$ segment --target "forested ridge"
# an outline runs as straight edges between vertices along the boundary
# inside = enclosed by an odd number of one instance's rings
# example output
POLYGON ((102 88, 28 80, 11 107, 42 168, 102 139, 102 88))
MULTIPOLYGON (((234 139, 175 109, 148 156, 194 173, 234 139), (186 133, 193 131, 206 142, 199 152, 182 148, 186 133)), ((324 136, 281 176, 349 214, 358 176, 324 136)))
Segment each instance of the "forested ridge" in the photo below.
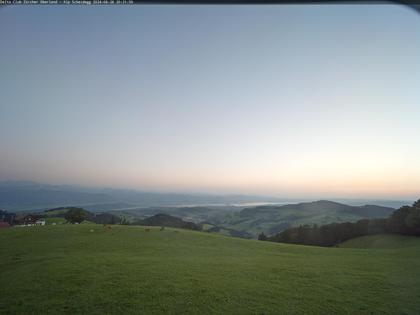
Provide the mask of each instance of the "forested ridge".
POLYGON ((361 236, 386 233, 416 236, 420 236, 420 199, 411 206, 403 206, 393 212, 388 218, 380 219, 363 219, 353 223, 349 222, 341 223, 335 223, 323 225, 301 225, 297 227, 290 228, 272 236, 267 236, 262 232, 257 239, 267 241, 308 245, 327 246, 333 246, 350 239, 361 236))

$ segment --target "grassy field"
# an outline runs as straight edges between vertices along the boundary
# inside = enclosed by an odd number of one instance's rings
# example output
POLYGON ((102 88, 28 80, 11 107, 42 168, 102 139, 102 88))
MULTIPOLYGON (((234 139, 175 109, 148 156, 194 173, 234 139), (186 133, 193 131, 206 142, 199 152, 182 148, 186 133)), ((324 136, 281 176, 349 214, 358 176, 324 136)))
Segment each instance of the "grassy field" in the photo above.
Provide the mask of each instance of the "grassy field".
POLYGON ((420 245, 420 238, 398 235, 385 235, 377 235, 365 236, 352 239, 341 244, 340 247, 345 248, 362 248, 373 249, 401 249, 416 250, 420 245))
MULTIPOLYGON (((387 243, 398 244, 384 248, 323 248, 281 244, 233 238, 201 232, 182 230, 153 228, 147 233, 143 227, 125 226, 113 226, 111 230, 98 225, 62 225, 4 229, 0 231, 0 314, 186 314, 420 314, 420 239, 411 239, 402 242, 411 246, 399 247, 399 240, 388 239, 387 243)), ((343 245, 349 247, 363 247, 354 242, 343 245)), ((373 245, 377 244, 366 239, 363 243, 373 245)))
POLYGON ((45 220, 46 224, 51 224, 55 223, 58 224, 62 224, 66 223, 66 220, 64 218, 58 217, 46 217, 42 219, 45 220))

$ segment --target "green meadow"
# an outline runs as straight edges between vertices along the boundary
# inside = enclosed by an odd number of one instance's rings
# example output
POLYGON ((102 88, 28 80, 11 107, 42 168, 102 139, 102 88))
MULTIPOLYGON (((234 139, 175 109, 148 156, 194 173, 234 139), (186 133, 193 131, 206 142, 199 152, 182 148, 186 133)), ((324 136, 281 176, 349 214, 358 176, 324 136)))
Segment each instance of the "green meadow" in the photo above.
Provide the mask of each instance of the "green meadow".
POLYGON ((398 249, 406 251, 416 251, 419 246, 420 238, 400 235, 393 235, 381 234, 379 235, 375 235, 358 237, 345 242, 339 245, 343 248, 365 248, 384 249, 388 250, 393 249, 398 249))
POLYGON ((0 230, 0 314, 245 314, 420 314, 420 239, 400 236, 374 236, 348 241, 339 248, 324 248, 274 243, 228 237, 208 233, 166 228, 162 231, 158 228, 151 227, 149 231, 139 226, 112 226, 111 230, 101 225, 87 224, 13 228, 0 230))

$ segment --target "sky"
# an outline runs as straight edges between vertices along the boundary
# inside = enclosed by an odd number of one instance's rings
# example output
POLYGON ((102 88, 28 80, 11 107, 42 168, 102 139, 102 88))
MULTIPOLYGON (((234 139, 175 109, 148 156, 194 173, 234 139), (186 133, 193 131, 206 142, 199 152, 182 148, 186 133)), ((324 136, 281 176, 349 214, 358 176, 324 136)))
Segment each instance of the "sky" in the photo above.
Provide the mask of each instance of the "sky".
POLYGON ((394 5, 316 5, 238 6, 139 5, 131 6, 11 6, 0 9, 0 180, 29 180, 54 184, 70 184, 160 191, 259 194, 287 197, 344 197, 419 198, 420 189, 420 14, 405 7, 394 5))

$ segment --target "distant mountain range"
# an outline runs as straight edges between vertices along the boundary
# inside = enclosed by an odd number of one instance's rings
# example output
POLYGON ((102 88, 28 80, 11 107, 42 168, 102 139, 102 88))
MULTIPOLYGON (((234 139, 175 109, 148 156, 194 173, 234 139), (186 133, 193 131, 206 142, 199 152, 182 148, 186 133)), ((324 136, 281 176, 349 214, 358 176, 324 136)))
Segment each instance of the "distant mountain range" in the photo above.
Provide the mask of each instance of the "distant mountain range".
POLYGON ((389 216, 395 209, 412 203, 411 201, 381 200, 345 200, 346 204, 341 202, 325 200, 306 202, 299 200, 260 196, 240 195, 221 195, 145 192, 133 190, 104 188, 90 188, 66 185, 48 185, 31 182, 0 181, 0 209, 6 210, 10 212, 29 211, 39 213, 51 208, 68 207, 81 207, 93 213, 92 216, 107 223, 110 218, 123 218, 133 223, 144 225, 155 225, 184 227, 192 229, 198 229, 202 227, 207 232, 247 238, 256 238, 262 231, 267 235, 273 235, 292 227, 308 224, 326 225, 330 223, 353 222, 363 219, 384 218, 389 216))
POLYGON ((10 212, 22 211, 41 212, 47 209, 62 207, 82 207, 96 214, 106 212, 118 217, 123 217, 131 222, 140 222, 147 223, 149 218, 159 214, 156 218, 160 220, 167 220, 163 214, 178 218, 184 221, 203 225, 207 231, 242 237, 255 237, 263 231, 266 235, 273 235, 291 227, 307 224, 315 224, 322 225, 331 223, 354 222, 362 219, 383 218, 388 217, 396 208, 412 203, 408 201, 373 201, 361 206, 362 200, 347 200, 351 205, 345 204, 335 201, 322 200, 310 202, 302 202, 298 200, 258 196, 240 195, 216 195, 144 192, 132 190, 101 188, 90 188, 62 185, 47 185, 31 182, 0 182, 0 209, 6 210, 10 212), (260 203, 265 205, 249 206, 254 203, 260 203))
POLYGON ((145 192, 133 190, 105 188, 89 188, 65 185, 48 185, 31 182, 4 181, 0 183, 0 208, 12 211, 33 210, 66 206, 82 206, 87 209, 93 211, 102 211, 126 209, 144 207, 152 207, 192 205, 213 205, 211 204, 223 205, 258 202, 263 203, 276 203, 293 202, 293 199, 288 199, 262 196, 240 195, 221 195, 201 194, 171 193, 145 192))

